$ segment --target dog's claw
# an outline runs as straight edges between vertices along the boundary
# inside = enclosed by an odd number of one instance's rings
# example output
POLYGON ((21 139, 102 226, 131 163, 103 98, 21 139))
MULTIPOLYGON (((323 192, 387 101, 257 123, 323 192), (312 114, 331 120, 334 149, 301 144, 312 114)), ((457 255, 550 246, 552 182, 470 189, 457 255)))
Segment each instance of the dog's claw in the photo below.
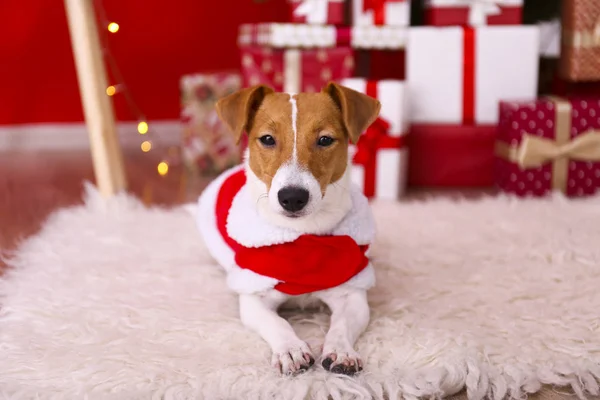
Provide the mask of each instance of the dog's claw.
POLYGON ((357 357, 353 357, 347 354, 341 355, 334 354, 327 355, 322 362, 322 366, 327 370, 333 373, 347 375, 352 376, 361 371, 362 371, 362 361, 357 357))
POLYGON ((330 370, 331 364, 332 366, 333 361, 332 359, 328 357, 323 360, 322 365, 326 370, 330 370))
POLYGON ((309 369, 314 364, 314 360, 307 345, 303 344, 299 346, 290 348, 281 352, 273 353, 272 360, 272 365, 284 375, 292 376, 293 375, 303 373, 309 369))

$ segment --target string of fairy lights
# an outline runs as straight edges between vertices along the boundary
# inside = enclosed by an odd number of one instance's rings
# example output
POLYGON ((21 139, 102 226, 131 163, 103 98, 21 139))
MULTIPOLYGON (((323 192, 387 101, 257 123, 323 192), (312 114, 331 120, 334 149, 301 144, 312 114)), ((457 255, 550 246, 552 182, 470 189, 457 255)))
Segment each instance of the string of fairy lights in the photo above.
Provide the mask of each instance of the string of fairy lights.
MULTIPOLYGON (((109 69, 112 77, 115 81, 106 88, 106 95, 111 97, 118 95, 123 96, 128 106, 130 111, 137 118, 137 132, 145 138, 140 145, 141 152, 148 153, 153 149, 152 134, 151 128, 145 116, 135 101, 128 86, 126 85, 120 70, 109 46, 109 36, 117 34, 121 28, 118 22, 110 20, 100 0, 95 0, 94 3, 100 22, 100 38, 103 55, 105 62, 109 69)), ((167 160, 162 160, 157 165, 157 171, 159 175, 163 176, 167 175, 169 168, 169 164, 167 160)))

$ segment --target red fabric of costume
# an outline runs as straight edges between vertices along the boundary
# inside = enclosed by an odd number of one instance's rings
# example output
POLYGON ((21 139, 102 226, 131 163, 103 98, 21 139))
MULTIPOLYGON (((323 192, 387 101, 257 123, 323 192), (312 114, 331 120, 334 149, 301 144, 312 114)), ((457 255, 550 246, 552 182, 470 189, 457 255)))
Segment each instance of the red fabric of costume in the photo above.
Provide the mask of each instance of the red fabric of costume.
POLYGON ((302 235, 293 242, 252 248, 243 246, 230 237, 227 231, 227 218, 235 196, 244 185, 246 181, 245 171, 241 170, 225 180, 220 189, 216 203, 217 225, 220 233, 227 244, 234 251, 236 264, 241 268, 250 270, 258 274, 276 279, 282 282, 275 286, 275 289, 290 295, 298 295, 326 289, 337 286, 347 281, 367 267, 369 261, 366 255, 368 245, 360 246, 349 235, 333 236, 302 235))

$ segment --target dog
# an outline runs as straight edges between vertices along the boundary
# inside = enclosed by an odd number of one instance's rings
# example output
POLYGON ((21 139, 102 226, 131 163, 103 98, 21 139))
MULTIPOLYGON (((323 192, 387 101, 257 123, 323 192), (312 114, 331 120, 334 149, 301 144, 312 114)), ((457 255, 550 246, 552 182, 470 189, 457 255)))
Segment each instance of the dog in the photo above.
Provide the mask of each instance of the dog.
POLYGON ((315 356, 307 344, 297 336, 289 323, 277 314, 282 303, 309 298, 324 302, 331 311, 331 324, 325 338, 320 359, 322 366, 333 373, 354 375, 363 369, 363 362, 354 348, 355 342, 367 327, 370 319, 367 290, 375 285, 375 276, 367 252, 375 234, 375 225, 368 200, 351 181, 349 148, 378 117, 382 105, 376 99, 330 81, 320 92, 292 94, 277 92, 263 84, 242 89, 219 100, 216 104, 217 113, 239 143, 243 135, 247 134, 248 143, 242 164, 223 173, 210 183, 198 199, 197 225, 210 253, 227 272, 227 285, 239 295, 239 310, 241 322, 262 337, 272 349, 272 365, 287 376, 308 370, 315 363, 315 356))

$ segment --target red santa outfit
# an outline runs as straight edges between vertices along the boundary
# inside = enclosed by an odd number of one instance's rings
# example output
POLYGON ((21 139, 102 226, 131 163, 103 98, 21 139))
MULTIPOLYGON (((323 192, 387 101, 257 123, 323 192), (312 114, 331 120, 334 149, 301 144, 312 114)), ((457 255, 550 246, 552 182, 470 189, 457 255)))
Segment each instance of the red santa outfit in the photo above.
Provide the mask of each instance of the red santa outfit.
POLYGON ((207 187, 200 197, 198 205, 197 224, 211 254, 226 271, 229 288, 239 293, 251 293, 274 289, 292 296, 319 291, 345 284, 358 288, 367 289, 373 286, 375 282, 373 269, 366 254, 375 232, 373 218, 367 200, 357 188, 351 190, 352 208, 337 226, 325 235, 313 235, 273 225, 260 216, 247 188, 245 171, 241 165, 222 174, 207 187))

